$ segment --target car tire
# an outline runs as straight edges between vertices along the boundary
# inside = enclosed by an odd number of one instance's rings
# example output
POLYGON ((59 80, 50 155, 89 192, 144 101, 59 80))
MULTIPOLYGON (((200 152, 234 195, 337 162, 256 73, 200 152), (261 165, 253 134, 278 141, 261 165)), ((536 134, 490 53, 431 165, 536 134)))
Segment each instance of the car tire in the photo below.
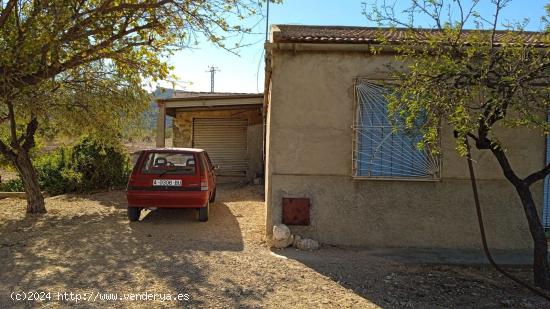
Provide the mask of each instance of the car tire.
POLYGON ((129 221, 130 221, 134 222, 139 220, 141 212, 141 208, 135 207, 128 207, 128 215, 129 221))
POLYGON ((199 220, 200 222, 204 222, 208 221, 209 211, 209 202, 207 202, 206 206, 198 209, 198 214, 199 220))
POLYGON ((214 189, 214 190, 211 197, 210 198, 209 202, 211 203, 215 202, 216 196, 216 189, 214 189))

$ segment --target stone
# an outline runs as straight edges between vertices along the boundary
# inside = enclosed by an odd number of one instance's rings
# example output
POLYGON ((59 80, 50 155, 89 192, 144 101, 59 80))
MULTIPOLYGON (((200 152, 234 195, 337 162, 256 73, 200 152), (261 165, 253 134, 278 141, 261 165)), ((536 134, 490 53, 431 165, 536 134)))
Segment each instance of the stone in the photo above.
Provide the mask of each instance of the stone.
POLYGON ((294 235, 294 240, 292 245, 295 247, 296 247, 296 243, 303 238, 299 235, 294 235))
POLYGON ((320 245, 318 244, 320 243, 315 240, 306 238, 304 238, 295 242, 295 247, 300 250, 307 251, 311 251, 319 249, 320 245))
POLYGON ((274 239, 271 240, 271 247, 274 247, 280 249, 288 247, 293 244, 294 240, 294 236, 291 235, 291 236, 286 239, 282 240, 278 240, 274 239))
POLYGON ((285 241, 289 239, 291 235, 290 229, 285 225, 284 224, 281 224, 273 226, 273 240, 280 241, 285 241))

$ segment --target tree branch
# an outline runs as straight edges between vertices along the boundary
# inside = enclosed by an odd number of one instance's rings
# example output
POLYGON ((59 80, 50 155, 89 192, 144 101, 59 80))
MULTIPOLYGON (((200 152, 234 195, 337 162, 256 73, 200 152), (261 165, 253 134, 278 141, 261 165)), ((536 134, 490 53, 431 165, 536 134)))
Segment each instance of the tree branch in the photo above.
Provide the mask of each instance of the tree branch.
POLYGON ((33 147, 35 146, 35 141, 34 136, 38 127, 38 122, 37 117, 33 115, 30 122, 27 125, 25 134, 21 137, 21 138, 23 142, 22 147, 24 151, 28 151, 33 147))
POLYGON ((529 186, 536 182, 545 178, 546 176, 550 174, 550 164, 548 164, 542 169, 538 171, 533 173, 524 179, 523 181, 529 186))
POLYGON ((11 160, 13 160, 16 158, 16 154, 2 141, 0 139, 0 154, 4 155, 7 158, 11 160))
POLYGON ((504 175, 514 186, 520 186, 523 182, 515 173, 512 168, 505 153, 499 145, 496 145, 492 144, 490 148, 493 154, 496 158, 500 165, 504 175))
POLYGON ((13 148, 17 148, 19 146, 17 142, 17 141, 16 121, 15 116, 13 104, 9 99, 6 103, 8 108, 8 114, 7 116, 9 120, 10 126, 9 125, 10 131, 10 143, 13 148))
POLYGON ((0 27, 1 29, 9 17, 15 6, 17 2, 17 0, 9 0, 7 3, 6 7, 4 8, 0 14, 0 27))

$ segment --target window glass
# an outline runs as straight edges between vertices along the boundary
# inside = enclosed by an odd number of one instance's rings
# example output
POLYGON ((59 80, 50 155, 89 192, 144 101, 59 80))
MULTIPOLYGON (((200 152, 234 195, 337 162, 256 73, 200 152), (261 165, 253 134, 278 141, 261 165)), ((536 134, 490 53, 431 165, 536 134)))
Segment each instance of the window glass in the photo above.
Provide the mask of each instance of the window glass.
POLYGON ((182 175, 192 175, 196 174, 196 161, 193 153, 157 152, 151 152, 146 157, 142 169, 142 174, 159 174, 182 175))
POLYGON ((356 145, 354 157, 355 176, 380 177, 403 177, 407 178, 428 177, 434 178, 439 176, 439 159, 430 155, 428 151, 418 149, 417 145, 422 139, 422 134, 417 130, 404 130, 404 126, 397 124, 395 129, 388 117, 387 102, 384 96, 388 89, 376 84, 363 81, 356 85, 357 103, 357 113, 354 127, 356 131, 356 145))

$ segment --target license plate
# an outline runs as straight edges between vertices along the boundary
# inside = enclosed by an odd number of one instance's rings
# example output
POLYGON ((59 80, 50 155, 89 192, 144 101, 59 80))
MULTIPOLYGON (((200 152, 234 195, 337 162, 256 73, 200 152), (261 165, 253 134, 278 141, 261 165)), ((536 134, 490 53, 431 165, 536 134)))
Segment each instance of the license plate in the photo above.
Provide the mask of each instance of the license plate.
POLYGON ((154 179, 153 182, 153 186, 182 186, 182 180, 161 179, 154 179))

